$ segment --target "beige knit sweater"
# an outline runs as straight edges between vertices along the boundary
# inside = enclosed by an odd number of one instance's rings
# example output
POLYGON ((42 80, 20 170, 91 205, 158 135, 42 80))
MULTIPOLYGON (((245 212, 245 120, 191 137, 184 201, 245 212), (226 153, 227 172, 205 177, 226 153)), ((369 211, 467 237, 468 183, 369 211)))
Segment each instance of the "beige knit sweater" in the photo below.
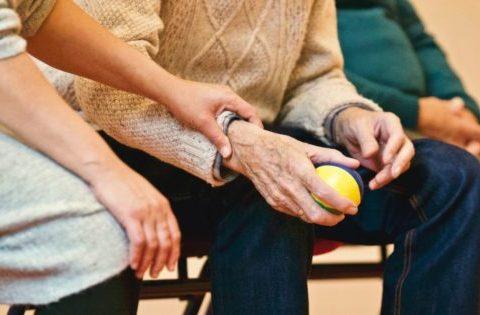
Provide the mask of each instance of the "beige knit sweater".
MULTIPOLYGON (((277 123, 306 129, 321 138, 325 136, 324 125, 327 116, 337 109, 349 104, 359 104, 379 111, 378 106, 358 95, 354 87, 346 80, 342 70, 343 62, 337 37, 335 4, 332 0, 106 0, 76 0, 82 7, 116 35, 155 61, 171 73, 187 79, 228 85, 241 96, 257 108, 265 123, 277 123)), ((163 106, 143 97, 123 92, 83 78, 74 78, 74 91, 79 105, 89 119, 119 141, 132 147, 140 149, 160 159, 183 169, 215 185, 224 183, 225 179, 214 176, 214 161, 217 153, 213 145, 201 135, 182 126, 169 114, 163 106)), ((59 79, 55 83, 65 91, 71 90, 64 85, 70 84, 68 78, 59 79)))

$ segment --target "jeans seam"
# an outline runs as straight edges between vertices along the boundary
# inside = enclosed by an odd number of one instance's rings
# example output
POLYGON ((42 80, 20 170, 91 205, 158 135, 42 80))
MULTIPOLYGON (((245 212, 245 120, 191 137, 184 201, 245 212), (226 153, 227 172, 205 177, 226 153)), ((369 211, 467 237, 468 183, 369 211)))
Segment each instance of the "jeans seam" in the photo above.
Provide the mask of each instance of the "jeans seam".
POLYGON ((409 202, 410 204, 417 214, 421 222, 421 223, 425 223, 428 219, 428 217, 423 209, 420 205, 420 203, 416 195, 413 195, 410 199, 409 197, 409 202))
POLYGON ((405 242, 404 246, 405 248, 404 267, 401 275, 397 283, 395 290, 395 294, 394 315, 401 315, 401 306, 402 292, 403 286, 410 271, 411 267, 411 261, 413 256, 412 253, 413 242, 413 238, 415 231, 413 228, 412 230, 408 231, 405 238, 405 242))

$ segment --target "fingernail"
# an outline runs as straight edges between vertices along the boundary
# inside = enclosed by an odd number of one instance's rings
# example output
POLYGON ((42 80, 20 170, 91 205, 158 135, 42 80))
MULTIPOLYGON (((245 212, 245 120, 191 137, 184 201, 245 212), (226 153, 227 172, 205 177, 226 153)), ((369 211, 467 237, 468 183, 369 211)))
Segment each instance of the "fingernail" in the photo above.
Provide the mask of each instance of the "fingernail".
POLYGON ((225 146, 221 148, 220 153, 223 158, 228 158, 230 155, 231 151, 229 147, 230 146, 225 146))

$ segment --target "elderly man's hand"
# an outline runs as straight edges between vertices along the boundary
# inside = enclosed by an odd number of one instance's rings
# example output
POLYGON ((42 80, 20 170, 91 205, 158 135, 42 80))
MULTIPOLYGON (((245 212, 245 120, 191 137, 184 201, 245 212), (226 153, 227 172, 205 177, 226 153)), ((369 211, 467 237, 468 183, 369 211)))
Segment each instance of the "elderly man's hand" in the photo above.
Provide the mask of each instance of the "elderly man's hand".
POLYGON ((347 157, 335 150, 318 147, 301 142, 289 137, 266 131, 254 125, 241 121, 231 123, 228 133, 233 149, 233 157, 224 161, 225 166, 243 174, 251 180, 257 189, 265 199, 274 209, 293 216, 298 216, 305 221, 327 226, 332 226, 342 221, 346 214, 353 215, 357 213, 358 209, 351 201, 341 196, 317 177, 312 163, 331 162, 339 163, 354 169, 360 165, 357 160, 347 157), (311 193, 315 194, 326 203, 343 213, 342 215, 334 215, 324 210, 313 200, 311 193))
POLYGON ((336 119, 334 129, 336 142, 346 147, 349 152, 352 156, 360 161, 361 165, 374 171, 377 172, 375 178, 370 181, 369 185, 370 189, 378 189, 388 184, 408 169, 410 165, 410 162, 414 155, 414 146, 405 134, 398 117, 391 113, 377 112, 369 111, 355 107, 342 111, 336 119))

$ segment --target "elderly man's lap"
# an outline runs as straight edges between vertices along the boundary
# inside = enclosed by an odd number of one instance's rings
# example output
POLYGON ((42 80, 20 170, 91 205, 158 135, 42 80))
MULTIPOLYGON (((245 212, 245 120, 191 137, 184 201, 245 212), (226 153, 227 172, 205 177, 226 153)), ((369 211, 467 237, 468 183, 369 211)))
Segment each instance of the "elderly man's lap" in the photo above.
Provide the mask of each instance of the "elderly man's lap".
MULTIPOLYGON (((464 286, 475 282, 456 276, 457 270, 448 262, 453 259, 465 270, 470 270, 472 275, 480 256, 473 250, 480 245, 480 229, 477 206, 480 202, 480 185, 479 166, 477 160, 464 151, 442 143, 428 140, 415 142, 417 154, 412 163, 411 169, 391 184, 377 191, 367 191, 359 213, 330 228, 317 226, 315 230, 317 236, 354 243, 367 244, 395 243, 397 248, 386 266, 384 312, 393 312, 394 308, 408 308, 417 291, 433 285, 441 278, 446 286, 454 276, 464 286), (425 285, 413 285, 406 279, 416 279, 425 285), (436 261, 431 266, 422 261, 436 261), (473 260, 464 260, 467 255, 473 260), (429 268, 436 271, 432 275, 429 268)), ((111 142, 119 155, 166 193, 172 203, 186 241, 201 238, 208 238, 213 241, 211 253, 214 305, 217 312, 237 310, 239 314, 250 311, 243 301, 257 301, 253 305, 265 305, 265 314, 274 310, 280 313, 293 310, 297 313, 306 312, 306 282, 311 256, 311 249, 314 227, 296 218, 276 211, 270 207, 247 179, 242 177, 221 188, 213 188, 190 175, 158 161, 142 153, 111 142), (284 292, 271 297, 267 292, 284 292)), ((442 301, 446 301, 445 293, 451 291, 440 284, 438 293, 428 296, 435 308, 443 308, 442 301)), ((306 135, 290 134, 304 141, 319 145, 324 145, 306 135)), ((374 174, 363 169, 364 181, 374 174)), ((473 297, 468 309, 476 308, 473 297)), ((457 300, 465 305, 465 299, 459 296, 457 300)), ((475 287, 467 292, 477 292, 475 287)))

